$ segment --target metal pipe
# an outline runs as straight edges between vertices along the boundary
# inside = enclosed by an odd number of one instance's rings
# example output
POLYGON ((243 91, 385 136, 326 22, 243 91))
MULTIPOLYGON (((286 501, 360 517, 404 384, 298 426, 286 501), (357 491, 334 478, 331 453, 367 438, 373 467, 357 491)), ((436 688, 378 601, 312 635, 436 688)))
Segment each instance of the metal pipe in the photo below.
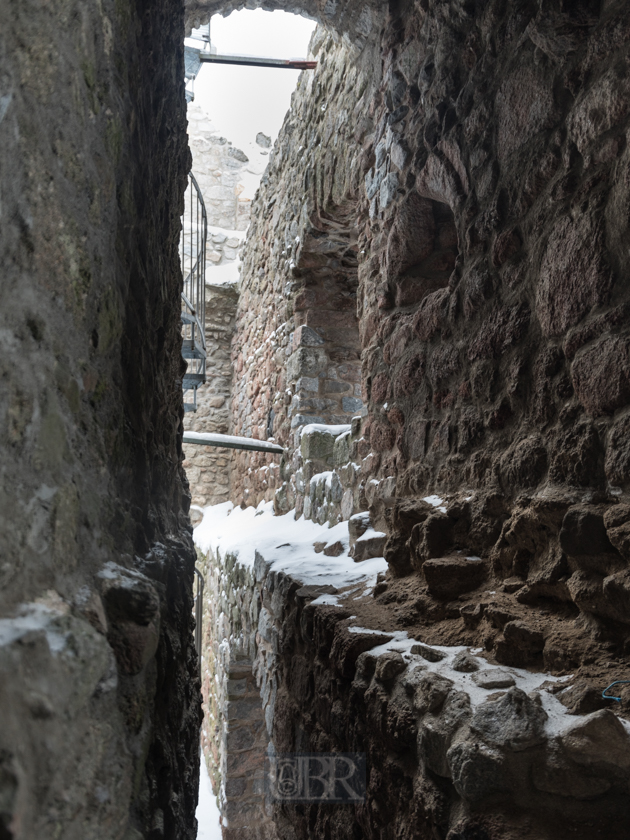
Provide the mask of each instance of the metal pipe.
POLYGON ((284 69, 295 69, 299 70, 314 69, 317 67, 317 61, 313 61, 302 59, 279 59, 249 56, 231 55, 218 55, 200 51, 199 58, 201 62, 231 65, 262 67, 268 67, 284 69))
POLYGON ((184 432, 183 437, 183 443, 241 450, 266 452, 272 454, 284 454, 284 448, 273 443, 235 436, 213 433, 184 432))

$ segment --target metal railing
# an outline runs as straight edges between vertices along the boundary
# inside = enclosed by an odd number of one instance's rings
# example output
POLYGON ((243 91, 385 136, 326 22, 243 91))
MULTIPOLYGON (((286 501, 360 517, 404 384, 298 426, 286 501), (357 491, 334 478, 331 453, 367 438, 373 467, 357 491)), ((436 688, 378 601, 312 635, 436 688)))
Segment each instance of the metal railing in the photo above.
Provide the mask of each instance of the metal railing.
POLYGON ((199 570, 195 567, 196 581, 196 592, 194 597, 195 617, 196 624, 195 629, 195 646, 198 657, 199 665, 200 679, 203 679, 202 668, 203 616, 203 597, 205 581, 203 576, 199 570))
POLYGON ((202 194, 194 175, 189 172, 189 182, 185 197, 185 207, 182 219, 182 231, 180 245, 180 258, 184 282, 181 297, 181 313, 183 340, 182 354, 187 363, 187 369, 182 384, 184 393, 192 390, 192 401, 184 401, 184 411, 195 411, 197 407, 196 396, 197 388, 206 382, 205 300, 206 249, 207 237, 207 214, 202 194))

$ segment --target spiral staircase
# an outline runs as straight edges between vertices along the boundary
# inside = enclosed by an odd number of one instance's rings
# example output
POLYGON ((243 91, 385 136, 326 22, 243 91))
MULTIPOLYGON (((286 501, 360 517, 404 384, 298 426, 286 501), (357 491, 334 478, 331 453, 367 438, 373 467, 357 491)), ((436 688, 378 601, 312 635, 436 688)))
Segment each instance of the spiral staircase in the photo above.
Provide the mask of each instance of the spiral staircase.
POLYGON ((187 368, 183 378, 184 404, 185 412, 197 410, 197 388, 205 383, 206 378, 205 301, 207 223, 207 215, 202 193, 196 180, 191 171, 188 177, 188 186, 185 196, 185 207, 182 219, 182 232, 180 244, 180 258, 184 281, 181 296, 181 315, 183 339, 182 354, 187 363, 187 368))

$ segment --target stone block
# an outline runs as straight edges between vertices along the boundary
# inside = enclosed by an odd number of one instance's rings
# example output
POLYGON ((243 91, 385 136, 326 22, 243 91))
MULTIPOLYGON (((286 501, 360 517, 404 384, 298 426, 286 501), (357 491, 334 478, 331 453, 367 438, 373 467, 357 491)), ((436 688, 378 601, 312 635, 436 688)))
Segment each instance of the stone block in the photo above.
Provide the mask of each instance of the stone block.
POLYGON ((335 438, 333 434, 329 432, 316 430, 302 435, 300 446, 302 457, 306 460, 322 461, 327 463, 332 462, 335 438))
POLYGON ((509 688, 515 685, 514 677, 506 671, 499 669, 487 669, 475 672, 472 678, 475 683, 481 687, 490 690, 509 688))
POLYGON ((337 437, 334 442, 333 451, 333 465, 340 467, 346 465, 350 460, 350 433, 348 432, 337 437))
POLYGON ((447 753, 447 761, 449 766, 450 776, 458 793, 467 801, 475 803, 491 796, 509 791, 508 779, 504 769, 504 757, 499 751, 490 749, 486 746, 468 741, 463 741, 452 746, 447 753))
POLYGON ((427 661, 435 663, 443 660, 446 656, 442 651, 421 643, 412 646, 410 651, 412 654, 420 656, 427 661))
POLYGON ((378 657, 375 670, 375 678, 381 682, 388 682, 392 680, 397 676, 404 671, 407 666, 405 660, 399 652, 387 652, 378 657))
POLYGON ((319 347, 325 343, 323 338, 309 326, 304 325, 297 327, 293 334, 293 348, 296 349, 300 347, 319 347))
POLYGON ((463 651, 455 656, 452 665, 453 670, 464 673, 471 673, 479 671, 479 664, 475 657, 466 651, 463 651))
POLYGON ((352 556, 355 562, 361 562, 368 559, 384 556, 384 551, 387 535, 379 532, 368 531, 363 535, 355 540, 350 552, 350 556, 352 556))
POLYGON ((478 558, 470 559, 457 555, 448 557, 426 560, 422 567, 429 590, 434 597, 444 600, 455 598, 480 586, 486 578, 488 573, 487 564, 478 558))
POLYGON ((327 364, 327 357, 326 352, 322 347, 312 346, 301 346, 292 353, 287 363, 287 381, 296 381, 303 376, 312 377, 325 369, 327 364))
POLYGON ((439 715, 424 719, 419 735, 418 751, 425 764, 436 774, 447 778, 451 776, 451 766, 447 757, 448 751, 458 731, 468 723, 471 715, 470 700, 467 694, 460 692, 450 691, 446 698, 439 715))
MULTIPOLYGON (((492 746, 513 751, 520 751, 545 742, 545 724, 548 717, 540 702, 539 698, 533 699, 518 687, 512 687, 500 699, 484 703, 477 707, 470 723, 471 731, 488 744, 492 746)), ((630 765, 630 756, 627 761, 630 765)))
POLYGON ((630 505, 624 504, 618 504, 608 508, 603 519, 609 540, 626 560, 630 560, 630 505))
POLYGON ((590 766, 602 764, 626 770, 630 769, 630 736, 621 722, 610 709, 602 709, 588 715, 577 722, 561 736, 562 745, 571 759, 579 764, 590 766))
POLYGON ((362 536, 370 527, 370 515, 368 511, 364 511, 351 516, 348 522, 348 526, 350 545, 353 546, 358 538, 362 536))
POLYGON ((344 396, 342 399, 342 408, 344 412, 349 413, 354 413, 358 411, 363 407, 363 403, 360 398, 354 397, 344 396))
POLYGON ((317 378, 303 376, 298 379, 296 383, 296 391, 302 391, 313 392, 317 393, 319 389, 319 379, 317 378))

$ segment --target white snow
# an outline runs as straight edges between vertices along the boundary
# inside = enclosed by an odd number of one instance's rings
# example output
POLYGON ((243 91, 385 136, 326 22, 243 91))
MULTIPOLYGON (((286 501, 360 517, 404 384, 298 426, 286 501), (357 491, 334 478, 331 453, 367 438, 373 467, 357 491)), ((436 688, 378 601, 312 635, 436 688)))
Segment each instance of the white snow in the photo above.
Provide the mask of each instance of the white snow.
POLYGON ((371 539, 385 538, 388 536, 383 532, 378 532, 370 527, 364 533, 364 534, 357 538, 356 543, 360 542, 367 541, 371 539))
MULTIPOLYGON (((293 512, 277 517, 273 515, 273 502, 262 503, 256 508, 236 509, 230 501, 222 504, 205 508, 202 522, 193 530, 196 545, 204 552, 213 549, 236 554, 241 565, 253 567, 256 550, 276 570, 284 571, 305 585, 331 585, 346 592, 346 597, 360 597, 369 591, 365 586, 374 586, 378 574, 387 571, 387 563, 383 557, 356 563, 348 556, 348 522, 342 522, 332 528, 327 529, 302 517, 296 520, 293 512), (329 557, 314 551, 313 543, 325 541, 329 544, 341 540, 345 550, 339 557, 329 557), (358 584, 359 588, 351 593, 347 589, 358 584)), ((483 688, 475 683, 472 674, 455 671, 452 666, 455 655, 467 650, 477 658, 480 670, 499 670, 511 674, 517 687, 528 693, 537 692, 548 717, 546 728, 548 737, 557 736, 575 723, 575 719, 549 689, 540 687, 546 682, 560 684, 570 680, 573 675, 558 677, 541 672, 533 673, 523 669, 491 664, 481 657, 482 650, 458 646, 431 646, 445 655, 439 662, 429 662, 418 654, 411 654, 411 648, 419 641, 409 637, 405 631, 385 631, 392 641, 370 649, 374 657, 389 651, 401 652, 411 671, 418 668, 439 674, 453 681, 458 689, 468 693, 473 708, 484 702, 496 690, 483 688)), ((324 594, 315 599, 314 604, 339 604, 339 597, 333 594, 324 594)), ((350 625, 349 632, 379 634, 383 632, 350 625)), ((440 497, 426 497, 435 508, 442 504, 440 497)))
POLYGON ((341 425, 330 425, 313 423, 305 426, 301 429, 301 436, 307 434, 311 434, 315 432, 330 434, 336 437, 351 430, 351 426, 347 424, 341 425))
MULTIPOLYGON (((411 649, 418 641, 409 637, 405 631, 377 631, 355 626, 348 628, 351 633, 372 633, 383 632, 393 637, 392 641, 369 649, 372 655, 377 656, 389 651, 399 651, 408 663, 411 671, 420 666, 424 670, 436 673, 455 682, 457 690, 464 691, 469 695, 473 709, 485 701, 490 694, 495 693, 497 689, 484 689, 474 682, 472 673, 464 673, 453 670, 452 666, 455 655, 469 649, 463 646, 447 646, 435 645, 429 646, 445 654, 445 658, 438 662, 430 662, 417 654, 411 654, 411 649)), ((575 717, 570 715, 566 707, 549 690, 539 688, 544 682, 559 683, 572 679, 572 675, 558 677, 540 672, 533 673, 523 669, 491 664, 479 657, 478 662, 480 670, 498 670, 509 673, 513 677, 516 686, 528 694, 535 691, 539 692, 543 707, 547 713, 546 732, 549 737, 556 736, 571 726, 575 721, 575 717)), ((479 654, 481 649, 469 651, 473 654, 479 654)))
POLYGON ((430 495, 423 498, 423 502, 424 501, 436 508, 441 512, 446 513, 446 508, 444 505, 444 500, 440 497, 436 495, 430 495))
POLYGON ((221 840, 222 834, 220 822, 221 818, 213 791, 207 769, 206 763, 202 753, 201 760, 199 790, 199 797, 196 812, 196 817, 198 821, 198 827, 197 840, 221 840))
POLYGON ((18 615, 14 618, 0 619, 0 647, 9 645, 31 632, 38 631, 44 631, 50 652, 54 654, 61 652, 66 647, 67 634, 61 632, 50 623, 64 612, 60 610, 38 602, 21 605, 18 615))
POLYGON ((216 266, 207 265, 206 272, 206 285, 212 286, 215 285, 221 285, 233 283, 238 283, 240 276, 240 269, 241 263, 239 259, 216 266))
POLYGON ((228 551, 237 555, 241 565, 250 567, 254 564, 256 550, 276 570, 285 571, 305 585, 331 585, 339 589, 359 584, 374 586, 378 573, 388 570, 385 558, 375 558, 358 563, 348 556, 346 548, 349 544, 348 523, 343 522, 329 529, 301 517, 296 520, 293 511, 283 516, 273 516, 273 502, 261 502, 257 508, 235 508, 230 501, 222 504, 205 508, 203 521, 194 529, 194 541, 203 552, 219 549, 223 554, 228 551), (340 540, 346 549, 339 557, 328 557, 314 551, 313 543, 325 540, 331 543, 340 540))

